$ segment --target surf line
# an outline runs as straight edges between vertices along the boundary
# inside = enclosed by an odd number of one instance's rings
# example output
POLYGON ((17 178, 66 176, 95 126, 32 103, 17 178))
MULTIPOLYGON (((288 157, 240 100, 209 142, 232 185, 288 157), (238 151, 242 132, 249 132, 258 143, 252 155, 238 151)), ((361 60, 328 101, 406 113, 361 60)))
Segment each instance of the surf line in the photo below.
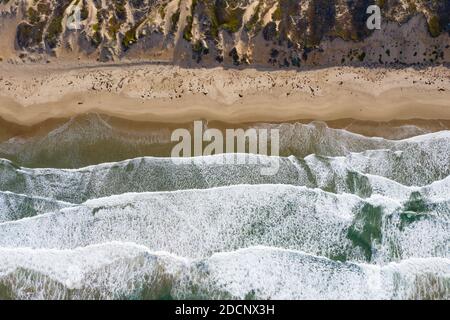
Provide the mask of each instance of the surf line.
POLYGON ((171 142, 179 142, 172 148, 171 157, 175 164, 187 163, 178 161, 181 158, 203 157, 222 154, 222 157, 217 157, 207 160, 211 163, 231 165, 242 164, 261 164, 260 175, 275 175, 278 171, 280 166, 279 149, 279 129, 260 129, 250 128, 246 130, 241 128, 235 129, 225 129, 225 137, 222 130, 211 128, 204 130, 204 126, 202 121, 194 121, 193 134, 193 138, 190 130, 184 128, 180 128, 173 131, 171 137, 171 142), (255 155, 262 155, 266 157, 259 157, 249 156, 250 154, 255 155), (247 156, 238 155, 234 154, 247 154, 247 156), (224 149, 229 156, 224 155, 224 149), (270 144, 270 154, 268 153, 269 149, 270 144))

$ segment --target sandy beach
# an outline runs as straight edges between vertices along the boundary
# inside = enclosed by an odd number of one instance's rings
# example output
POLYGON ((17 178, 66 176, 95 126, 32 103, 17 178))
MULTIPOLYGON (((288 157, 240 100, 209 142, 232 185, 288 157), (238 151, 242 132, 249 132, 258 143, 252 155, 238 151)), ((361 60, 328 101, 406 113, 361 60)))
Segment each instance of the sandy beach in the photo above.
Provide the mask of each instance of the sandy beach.
POLYGON ((383 121, 415 119, 450 119, 450 70, 445 67, 424 68, 419 70, 411 68, 399 69, 337 67, 303 71, 274 71, 251 69, 242 70, 217 68, 207 69, 185 69, 174 66, 147 64, 99 65, 56 62, 48 64, 14 65, 0 62, 0 117, 7 121, 23 125, 33 125, 52 118, 65 118, 89 112, 96 112, 130 120, 146 121, 164 123, 184 123, 197 119, 214 120, 232 123, 267 121, 276 122, 309 119, 328 121, 349 118, 360 120, 383 121))

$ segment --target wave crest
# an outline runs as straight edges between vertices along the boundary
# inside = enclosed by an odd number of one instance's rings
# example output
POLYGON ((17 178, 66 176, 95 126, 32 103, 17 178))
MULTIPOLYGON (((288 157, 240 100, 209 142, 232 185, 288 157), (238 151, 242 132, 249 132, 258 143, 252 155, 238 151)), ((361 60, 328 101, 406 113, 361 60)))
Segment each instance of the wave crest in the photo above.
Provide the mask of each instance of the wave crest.
POLYGON ((163 299, 200 299, 204 298, 221 299, 227 298, 244 299, 422 299, 426 298, 449 299, 450 281, 448 271, 450 260, 441 258, 412 259, 380 266, 338 262, 296 251, 265 247, 254 247, 233 252, 216 254, 206 259, 194 260, 181 258, 164 253, 152 252, 144 247, 118 242, 71 250, 0 249, 0 299, 163 299))

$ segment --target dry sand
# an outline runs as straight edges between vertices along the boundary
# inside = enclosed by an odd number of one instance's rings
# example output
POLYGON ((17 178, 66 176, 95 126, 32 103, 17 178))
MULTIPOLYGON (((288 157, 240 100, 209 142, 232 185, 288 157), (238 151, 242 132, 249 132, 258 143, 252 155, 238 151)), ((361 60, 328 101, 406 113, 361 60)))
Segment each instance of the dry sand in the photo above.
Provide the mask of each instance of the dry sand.
POLYGON ((248 69, 240 70, 215 68, 211 69, 184 69, 179 67, 141 63, 137 64, 101 65, 52 63, 44 65, 11 64, 4 62, 0 64, 0 116, 8 121, 24 125, 33 125, 49 119, 67 117, 89 112, 97 112, 126 119, 164 123, 183 123, 197 119, 214 120, 233 123, 264 121, 289 121, 302 119, 333 120, 348 118, 360 120, 383 121, 411 119, 450 119, 450 69, 443 66, 418 70, 410 68, 397 70, 341 67, 306 71, 275 71, 248 69))

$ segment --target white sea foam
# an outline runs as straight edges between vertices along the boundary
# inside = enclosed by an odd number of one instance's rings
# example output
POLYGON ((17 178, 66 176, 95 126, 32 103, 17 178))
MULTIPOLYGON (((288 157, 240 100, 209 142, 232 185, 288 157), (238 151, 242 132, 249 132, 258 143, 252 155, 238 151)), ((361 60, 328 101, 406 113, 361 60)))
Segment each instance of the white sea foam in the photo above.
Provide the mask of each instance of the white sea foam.
POLYGON ((429 298, 448 299, 450 291, 450 260, 442 258, 410 259, 381 266, 350 263, 342 263, 296 251, 267 247, 253 247, 232 252, 217 253, 208 258, 198 260, 181 258, 162 252, 155 252, 131 243, 114 242, 70 250, 60 250, 16 248, 0 248, 0 283, 7 291, 0 291, 0 296, 8 294, 7 298, 38 299, 68 299, 160 298, 166 296, 179 299, 190 298, 204 298, 311 299, 408 299, 429 298))
MULTIPOLYGON (((261 165, 256 163, 267 163, 266 157, 262 156, 238 154, 191 158, 180 158, 175 165, 171 159, 161 158, 139 158, 116 163, 110 163, 73 170, 45 169, 30 169, 17 167, 9 161, 0 160, 0 189, 32 196, 42 196, 68 202, 81 203, 89 199, 131 192, 169 191, 173 190, 198 189, 241 184, 276 184, 280 183, 318 188, 337 193, 354 193, 362 197, 380 194, 390 198, 402 200, 408 197, 413 190, 401 185, 401 181, 424 186, 427 182, 446 178, 450 170, 450 164, 444 164, 440 161, 417 169, 419 163, 412 168, 402 165, 403 161, 390 151, 377 151, 376 153, 352 154, 347 157, 328 158, 313 155, 301 160, 295 157, 279 158, 280 170, 276 176, 261 176, 261 165), (246 164, 220 165, 216 159, 229 158, 243 158, 246 164), (405 175, 399 175, 399 170, 405 175)), ((446 186, 439 187, 445 191, 446 186)), ((222 163, 230 163, 225 159, 222 163)))
POLYGON ((449 212, 437 215, 432 212, 424 212, 406 220, 400 202, 378 196, 365 200, 350 194, 337 195, 320 190, 283 185, 243 185, 202 190, 195 190, 155 193, 127 194, 88 201, 84 204, 33 218, 0 224, 0 246, 47 248, 72 248, 111 241, 129 241, 144 245, 153 250, 162 250, 188 257, 205 257, 214 252, 227 251, 254 245, 264 245, 295 249, 333 258, 380 262, 413 257, 448 256, 448 251, 445 247, 450 235, 449 212))
MULTIPOLYGON (((389 299, 449 299, 450 189, 450 130, 396 141, 379 138, 369 138, 338 129, 331 129, 318 122, 307 125, 297 124, 267 125, 281 129, 282 149, 297 156, 280 157, 280 172, 274 177, 261 176, 259 163, 267 163, 265 156, 237 154, 181 159, 176 166, 170 158, 140 158, 68 170, 22 168, 7 160, 0 160, 0 219, 0 298, 57 298, 61 299, 94 298, 168 298, 389 299), (220 165, 219 158, 246 158, 245 165, 220 165)), ((20 163, 54 163, 59 166, 92 163, 86 150, 105 147, 105 159, 121 159, 125 155, 139 155, 139 146, 169 143, 160 135, 150 139, 129 135, 122 137, 103 119, 88 119, 83 125, 74 120, 45 137, 10 141, 0 144, 0 155, 10 155, 20 163), (108 142, 118 143, 109 149, 108 142), (78 144, 88 136, 84 146, 78 144)))
POLYGON ((40 197, 31 197, 26 195, 16 194, 9 192, 4 192, 0 191, 0 223, 10 221, 18 220, 27 217, 38 215, 68 207, 73 205, 69 203, 46 198, 40 197))

